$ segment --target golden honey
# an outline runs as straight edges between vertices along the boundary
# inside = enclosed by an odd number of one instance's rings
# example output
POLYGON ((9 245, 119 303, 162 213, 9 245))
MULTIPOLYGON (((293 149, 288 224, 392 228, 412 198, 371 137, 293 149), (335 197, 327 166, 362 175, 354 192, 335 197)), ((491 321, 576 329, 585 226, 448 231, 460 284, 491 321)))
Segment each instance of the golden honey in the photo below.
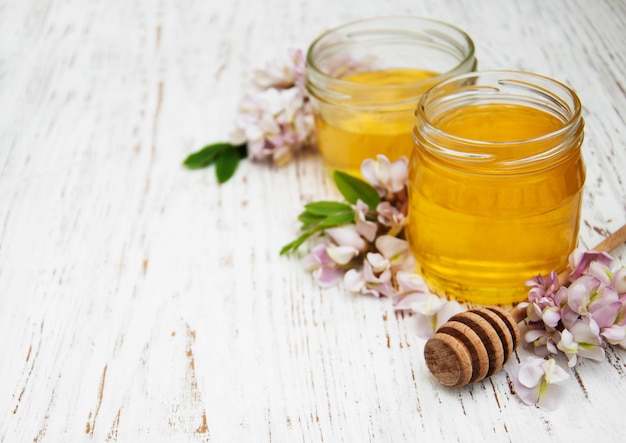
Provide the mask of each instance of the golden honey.
POLYGON ((473 71, 476 65, 473 42, 464 32, 446 23, 413 17, 383 17, 352 22, 324 33, 311 44, 307 53, 306 86, 311 95, 316 119, 318 143, 323 163, 327 171, 341 170, 359 177, 362 160, 383 154, 393 161, 402 156, 409 157, 412 150, 412 132, 415 108, 422 94, 438 82, 453 75, 473 71))
POLYGON ((459 77, 436 87, 425 95, 418 107, 414 150, 411 158, 409 176, 409 211, 408 240, 427 283, 436 291, 461 300, 483 305, 508 304, 526 299, 527 292, 524 283, 533 276, 563 269, 577 242, 585 170, 580 149, 583 136, 583 125, 578 98, 569 88, 550 79, 526 73, 494 72, 459 77))
MULTIPOLYGON (((328 171, 341 170, 356 176, 360 176, 360 165, 366 158, 376 158, 376 154, 383 154, 392 161, 404 156, 409 159, 413 148, 412 129, 414 122, 414 106, 409 106, 383 112, 360 111, 356 109, 350 112, 331 107, 316 115, 316 125, 319 148, 324 161, 324 165, 328 171)), ((362 72, 345 76, 344 80, 365 85, 389 85, 410 83, 432 78, 438 75, 434 72, 419 70, 397 69, 393 70, 362 72)), ((392 103, 396 100, 391 92, 388 100, 392 103)), ((366 97, 355 97, 353 101, 357 103, 366 97)), ((350 106, 348 100, 345 106, 350 106)), ((367 95, 369 91, 362 91, 367 95)))

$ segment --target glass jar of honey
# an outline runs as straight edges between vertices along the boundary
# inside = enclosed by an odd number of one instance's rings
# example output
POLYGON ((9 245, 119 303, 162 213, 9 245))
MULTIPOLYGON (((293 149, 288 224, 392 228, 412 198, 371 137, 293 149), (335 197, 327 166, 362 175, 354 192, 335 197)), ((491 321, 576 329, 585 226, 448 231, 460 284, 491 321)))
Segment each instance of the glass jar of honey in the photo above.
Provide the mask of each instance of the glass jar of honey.
POLYGON ((577 242, 585 169, 581 152, 584 126, 579 98, 570 88, 552 79, 532 73, 499 71, 466 74, 442 82, 424 94, 417 107, 414 134, 415 145, 409 167, 409 221, 407 237, 422 273, 431 289, 460 300, 483 305, 510 304, 527 298, 525 282, 536 275, 564 269, 577 242))
POLYGON ((414 122, 414 111, 421 95, 436 83, 451 76, 473 71, 476 66, 473 43, 469 36, 458 28, 442 22, 422 18, 406 17, 389 17, 368 19, 352 22, 326 32, 317 38, 308 48, 306 86, 311 95, 315 113, 318 144, 326 171, 340 170, 359 177, 362 160, 383 154, 393 161, 402 156, 410 157, 413 144, 411 133, 414 122))

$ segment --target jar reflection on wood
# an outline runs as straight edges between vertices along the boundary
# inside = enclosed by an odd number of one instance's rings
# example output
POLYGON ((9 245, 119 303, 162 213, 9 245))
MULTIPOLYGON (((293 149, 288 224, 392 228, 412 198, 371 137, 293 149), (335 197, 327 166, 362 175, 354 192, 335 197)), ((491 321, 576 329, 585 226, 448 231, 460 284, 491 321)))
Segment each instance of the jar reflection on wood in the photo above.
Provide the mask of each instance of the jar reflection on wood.
POLYGON ((451 76, 472 71, 476 68, 473 43, 469 36, 454 26, 428 19, 408 17, 388 17, 367 19, 346 24, 322 34, 310 45, 307 55, 307 88, 313 98, 319 149, 327 171, 340 170, 359 177, 362 160, 383 154, 393 161, 402 156, 409 157, 413 146, 411 133, 415 108, 421 95, 436 83, 451 76))
POLYGON ((584 127, 579 99, 570 88, 552 79, 530 73, 501 71, 467 74, 443 82, 424 94, 418 106, 414 133, 415 145, 410 164, 409 179, 409 211, 408 240, 425 278, 432 289, 464 301, 487 305, 512 303, 526 298, 525 281, 536 275, 564 269, 577 241, 585 170, 581 153, 584 127))

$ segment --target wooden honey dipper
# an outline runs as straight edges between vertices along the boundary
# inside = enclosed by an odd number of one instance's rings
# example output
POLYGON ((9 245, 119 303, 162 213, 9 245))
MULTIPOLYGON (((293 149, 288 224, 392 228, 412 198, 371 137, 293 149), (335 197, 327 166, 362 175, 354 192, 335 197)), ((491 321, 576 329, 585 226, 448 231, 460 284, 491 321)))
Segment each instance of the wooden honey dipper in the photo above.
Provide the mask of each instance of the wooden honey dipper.
MULTIPOLYGON (((515 350, 520 338, 518 323, 526 318, 526 308, 513 308, 510 312, 498 307, 484 307, 463 312, 454 316, 447 322, 441 326, 425 345, 424 355, 428 369, 442 385, 453 387, 460 387, 483 379, 492 375, 501 369, 515 350)), ((594 251, 609 252, 626 241, 626 224, 596 246, 594 251)), ((559 273, 559 284, 563 284, 569 276, 569 269, 559 273)))

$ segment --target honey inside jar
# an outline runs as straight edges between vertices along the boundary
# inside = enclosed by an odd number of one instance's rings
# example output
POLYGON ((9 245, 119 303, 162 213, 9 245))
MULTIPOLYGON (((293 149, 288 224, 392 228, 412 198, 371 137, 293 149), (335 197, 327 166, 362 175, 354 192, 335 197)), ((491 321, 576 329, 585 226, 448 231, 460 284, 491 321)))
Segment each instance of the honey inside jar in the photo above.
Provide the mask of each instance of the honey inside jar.
POLYGON ((443 79, 475 70, 477 63, 471 38, 463 31, 450 24, 431 19, 405 16, 377 17, 353 21, 323 32, 309 46, 306 57, 307 63, 305 86, 310 95, 316 123, 317 141, 323 165, 328 173, 339 170, 358 177, 363 160, 382 154, 393 161, 402 156, 409 157, 413 147, 412 134, 415 108, 422 94, 443 79))
MULTIPOLYGON (((358 103, 367 98, 357 95, 344 103, 345 108, 328 107, 323 109, 316 116, 316 124, 318 141, 325 168, 330 172, 334 170, 341 170, 355 176, 360 176, 360 164, 367 158, 376 158, 376 154, 383 154, 393 162, 402 156, 409 158, 413 149, 412 128, 414 121, 414 105, 381 110, 359 110, 350 108, 351 102, 358 103)), ((360 84, 375 85, 400 85, 429 79, 439 75, 431 71, 408 69, 390 69, 388 70, 361 72, 345 76, 343 80, 360 84)), ((402 97, 394 97, 392 89, 386 101, 393 103, 402 97)))
POLYGON ((528 292, 523 283, 536 275, 563 269, 577 241, 582 193, 585 171, 579 147, 582 141, 582 118, 573 135, 567 133, 564 118, 531 105, 497 103, 468 104, 440 113, 428 123, 446 136, 444 143, 417 122, 416 143, 409 172, 409 223, 406 235, 426 281, 433 290, 461 300, 483 305, 508 304, 524 300, 528 292))

